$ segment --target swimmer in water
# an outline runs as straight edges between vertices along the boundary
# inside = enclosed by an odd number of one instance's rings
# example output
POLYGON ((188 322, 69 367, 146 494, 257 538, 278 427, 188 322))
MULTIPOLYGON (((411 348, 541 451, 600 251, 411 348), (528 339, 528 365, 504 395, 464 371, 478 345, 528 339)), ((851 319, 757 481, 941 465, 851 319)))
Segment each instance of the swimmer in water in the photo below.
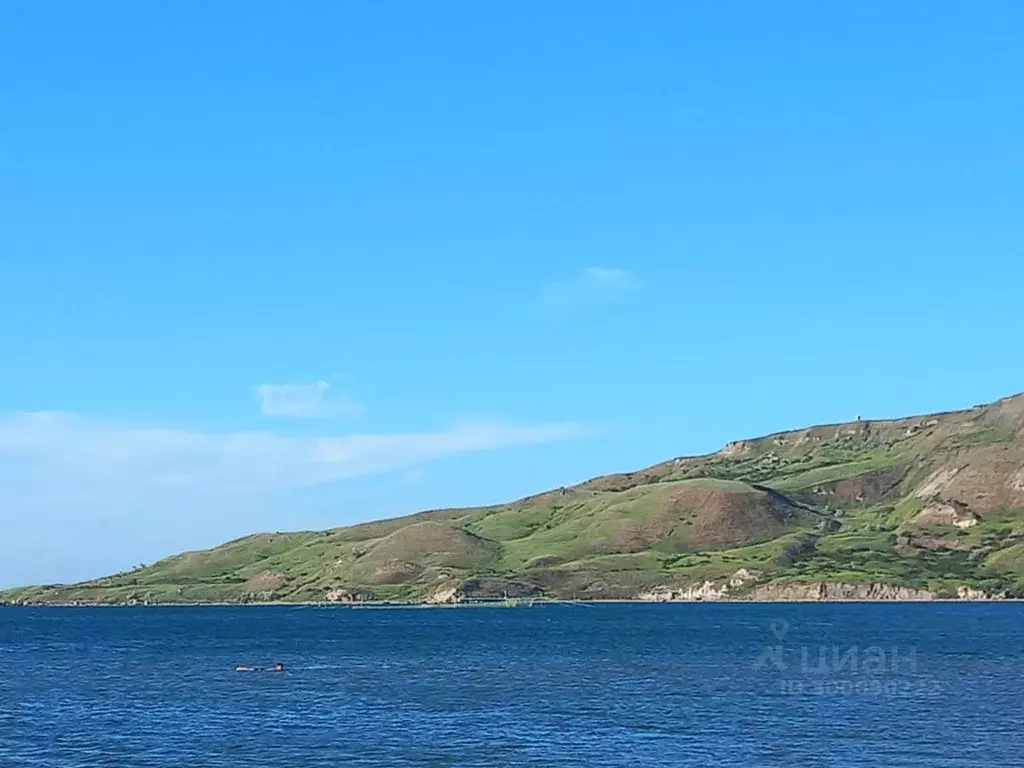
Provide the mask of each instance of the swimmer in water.
POLYGON ((283 663, 275 663, 272 667, 265 669, 258 667, 254 667, 247 665, 240 665, 236 666, 236 672, 254 672, 259 671, 282 672, 286 671, 283 663))

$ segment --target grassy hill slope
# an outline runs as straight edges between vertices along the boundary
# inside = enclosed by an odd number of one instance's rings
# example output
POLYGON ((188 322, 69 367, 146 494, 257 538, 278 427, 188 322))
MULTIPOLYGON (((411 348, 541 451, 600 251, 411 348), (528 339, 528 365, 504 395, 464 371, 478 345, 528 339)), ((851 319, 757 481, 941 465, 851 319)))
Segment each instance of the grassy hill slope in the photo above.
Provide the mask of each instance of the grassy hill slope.
POLYGON ((1024 399, 1022 395, 970 410, 889 421, 865 421, 817 427, 732 443, 712 455, 678 458, 635 472, 606 476, 504 505, 483 508, 442 510, 319 532, 256 534, 201 552, 188 552, 130 572, 78 584, 38 586, 0 593, 0 599, 11 602, 125 602, 447 600, 457 596, 539 595, 560 598, 698 597, 767 595, 784 585, 836 582, 926 590, 938 596, 955 596, 969 590, 1024 596, 1024 399))

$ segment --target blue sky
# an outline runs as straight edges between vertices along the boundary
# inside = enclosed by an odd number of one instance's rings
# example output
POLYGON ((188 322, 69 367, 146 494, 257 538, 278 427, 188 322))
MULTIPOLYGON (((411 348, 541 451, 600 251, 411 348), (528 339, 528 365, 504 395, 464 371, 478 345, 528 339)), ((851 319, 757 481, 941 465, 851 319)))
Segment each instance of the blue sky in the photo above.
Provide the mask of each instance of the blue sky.
POLYGON ((1019 39, 1024 7, 1017 2, 817 2, 307 3, 36 3, 7 1, 0 16, 0 491, 0 584, 85 578, 258 530, 324 527, 433 507, 495 502, 680 455, 714 450, 728 440, 819 422, 966 407, 1023 389, 1024 57, 1019 39))

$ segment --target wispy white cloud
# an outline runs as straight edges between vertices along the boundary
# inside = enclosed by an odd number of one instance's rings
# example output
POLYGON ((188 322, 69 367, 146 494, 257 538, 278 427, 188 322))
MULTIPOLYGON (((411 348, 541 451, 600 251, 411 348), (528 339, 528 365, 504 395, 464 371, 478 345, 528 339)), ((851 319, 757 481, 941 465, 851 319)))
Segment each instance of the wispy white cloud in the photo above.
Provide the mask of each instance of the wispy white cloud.
POLYGON ((622 299, 643 287, 643 281, 633 273, 625 269, 602 267, 588 267, 572 277, 551 281, 543 286, 540 295, 540 302, 545 306, 561 308, 622 299))
POLYGON ((222 433, 190 431, 109 422, 63 412, 35 412, 0 419, 0 481, 34 487, 38 493, 47 493, 57 484, 65 495, 76 489, 115 494, 122 490, 190 488, 242 489, 250 491, 299 487, 407 468, 450 455, 561 440, 580 435, 582 427, 572 423, 521 425, 495 420, 468 420, 434 431, 395 433, 359 433, 336 436, 294 437, 265 432, 222 433))
POLYGON ((265 384, 257 386, 255 390, 260 402, 262 412, 268 416, 308 419, 337 418, 353 418, 362 415, 366 409, 365 405, 355 399, 348 393, 333 389, 331 383, 321 380, 309 383, 265 384))
POLYGON ((345 493, 337 481, 394 472, 396 484, 417 480, 416 468, 437 459, 476 452, 559 441, 583 434, 582 426, 571 423, 520 424, 482 419, 462 421, 436 430, 394 433, 361 433, 300 437, 257 431, 225 432, 192 431, 103 420, 65 412, 37 412, 0 416, 0 528, 0 588, 17 583, 96 576, 189 548, 212 545, 248 532, 324 526, 373 516, 375 510, 338 508, 336 517, 310 518, 298 502, 308 492, 345 493))

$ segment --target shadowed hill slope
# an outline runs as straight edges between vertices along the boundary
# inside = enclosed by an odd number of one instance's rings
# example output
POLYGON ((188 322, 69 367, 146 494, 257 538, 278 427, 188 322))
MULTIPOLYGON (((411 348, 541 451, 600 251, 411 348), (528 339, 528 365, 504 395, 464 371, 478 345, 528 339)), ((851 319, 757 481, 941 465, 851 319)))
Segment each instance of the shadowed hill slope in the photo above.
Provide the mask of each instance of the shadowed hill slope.
POLYGON ((466 597, 534 595, 561 598, 717 599, 731 597, 814 596, 980 596, 984 594, 1024 594, 1024 395, 968 410, 895 420, 820 426, 731 443, 712 455, 677 458, 639 471, 610 475, 495 507, 435 511, 326 531, 252 535, 206 551, 185 553, 136 570, 80 584, 32 587, 0 593, 2 599, 13 602, 134 602, 420 600, 446 601, 466 597))

